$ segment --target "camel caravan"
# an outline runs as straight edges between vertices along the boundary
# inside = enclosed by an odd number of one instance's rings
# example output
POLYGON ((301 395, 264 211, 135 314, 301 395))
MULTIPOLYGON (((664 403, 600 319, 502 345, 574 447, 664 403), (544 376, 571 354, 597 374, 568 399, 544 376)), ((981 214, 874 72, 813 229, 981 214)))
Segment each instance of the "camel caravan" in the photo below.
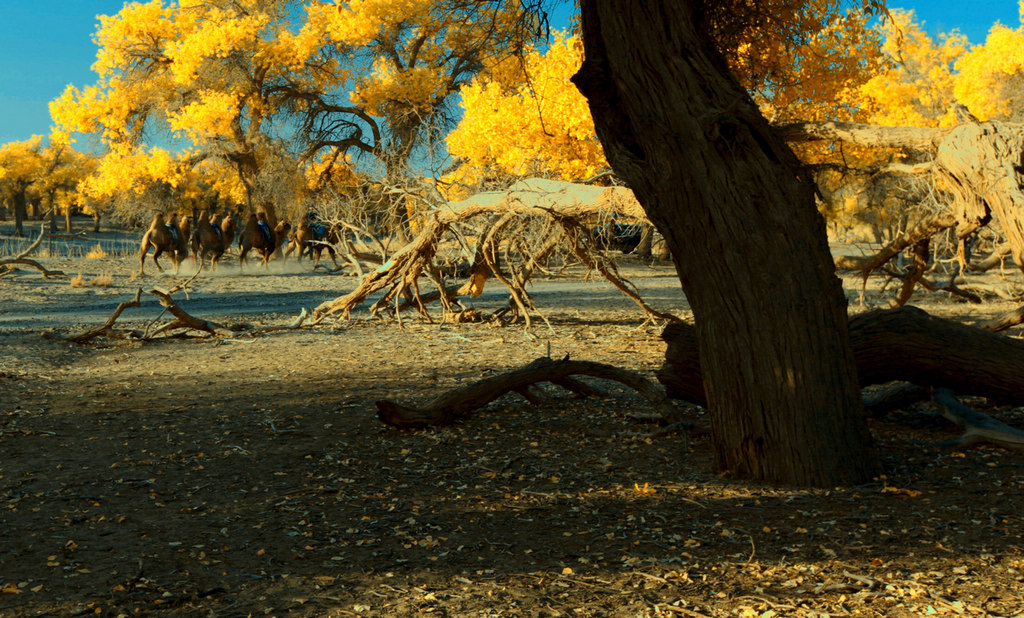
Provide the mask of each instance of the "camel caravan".
MULTIPOLYGON (((143 236, 139 253, 140 268, 138 275, 145 276, 144 267, 146 257, 153 248, 152 261, 159 271, 164 272, 158 260, 163 254, 170 256, 176 276, 181 264, 191 253, 195 270, 207 267, 215 271, 235 241, 236 219, 230 214, 211 214, 204 209, 194 221, 191 217, 156 213, 149 228, 143 236)), ((248 253, 253 251, 260 256, 262 265, 267 269, 271 258, 277 253, 285 260, 294 252, 299 261, 307 254, 316 267, 324 250, 327 250, 337 269, 338 265, 333 244, 342 242, 340 231, 318 221, 308 213, 296 227, 283 220, 271 228, 263 211, 249 215, 238 234, 237 243, 240 272, 248 262, 248 253)))

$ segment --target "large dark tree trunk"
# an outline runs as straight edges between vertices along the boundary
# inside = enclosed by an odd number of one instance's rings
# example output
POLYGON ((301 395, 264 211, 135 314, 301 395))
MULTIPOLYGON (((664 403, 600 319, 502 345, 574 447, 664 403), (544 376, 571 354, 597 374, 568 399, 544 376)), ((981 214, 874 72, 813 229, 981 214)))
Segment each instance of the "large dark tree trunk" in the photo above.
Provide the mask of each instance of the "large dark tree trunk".
POLYGON ((23 223, 27 215, 27 208, 25 191, 23 189, 15 193, 14 200, 14 210, 15 228, 14 235, 21 238, 24 234, 23 229, 23 223))
POLYGON ((705 34, 708 28, 695 23, 694 2, 679 0, 647 1, 583 0, 581 7, 585 62, 574 81, 588 99, 599 137, 615 173, 625 179, 667 242, 695 317, 706 395, 710 406, 716 467, 734 476, 800 485, 830 486, 869 481, 880 469, 861 410, 859 387, 848 336, 845 299, 829 253, 824 222, 815 207, 811 182, 788 147, 776 137, 745 91, 735 81, 705 34))

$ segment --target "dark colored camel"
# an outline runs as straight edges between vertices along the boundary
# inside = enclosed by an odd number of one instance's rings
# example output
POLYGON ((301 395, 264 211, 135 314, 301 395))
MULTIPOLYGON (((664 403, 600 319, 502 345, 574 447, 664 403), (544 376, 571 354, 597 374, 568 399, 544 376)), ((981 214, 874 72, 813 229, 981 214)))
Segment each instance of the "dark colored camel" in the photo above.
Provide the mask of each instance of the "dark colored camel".
POLYGON ((198 268, 206 263, 206 259, 209 254, 212 268, 216 268, 233 235, 233 218, 225 217, 222 230, 221 224, 211 219, 208 211, 203 211, 199 217, 192 242, 195 260, 198 268))
POLYGON ((336 257, 336 252, 333 245, 341 243, 341 234, 336 228, 320 223, 303 220, 296 230, 284 254, 285 258, 294 251, 300 261, 308 249, 314 262, 314 269, 319 263, 322 253, 326 249, 334 264, 336 270, 339 266, 336 257))
POLYGON ((169 254, 174 267, 174 274, 178 273, 180 263, 188 256, 190 226, 187 218, 182 218, 179 225, 173 213, 166 222, 163 213, 156 213, 150 227, 144 235, 141 243, 139 256, 140 262, 139 276, 144 276, 144 261, 150 247, 154 248, 153 261, 160 272, 164 272, 158 261, 158 257, 165 253, 169 254))
POLYGON ((240 269, 244 269, 247 253, 253 248, 261 255, 263 264, 266 269, 270 259, 277 247, 285 240, 291 225, 281 220, 275 229, 270 228, 264 213, 260 211, 258 215, 250 214, 247 223, 240 233, 238 238, 240 269))

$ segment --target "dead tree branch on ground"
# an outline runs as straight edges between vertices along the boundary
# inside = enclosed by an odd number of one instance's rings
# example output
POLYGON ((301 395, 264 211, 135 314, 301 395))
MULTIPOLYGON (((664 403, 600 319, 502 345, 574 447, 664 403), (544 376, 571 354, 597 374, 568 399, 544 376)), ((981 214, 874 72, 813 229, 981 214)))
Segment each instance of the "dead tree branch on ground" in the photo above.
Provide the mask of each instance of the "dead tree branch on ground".
POLYGON ((1024 450, 1024 431, 1011 427, 963 404, 954 396, 951 390, 944 388, 936 389, 933 400, 941 407, 943 417, 967 429, 962 435, 941 445, 969 446, 981 442, 989 442, 1007 448, 1024 450))
MULTIPOLYGON (((120 303, 112 314, 103 325, 95 328, 89 329, 78 334, 67 337, 66 340, 73 343, 84 343, 93 339, 99 336, 105 336, 109 338, 125 338, 125 335, 119 333, 112 328, 123 311, 129 308, 137 308, 141 306, 140 297, 143 289, 139 288, 131 301, 125 301, 120 303)), ((136 338, 140 335, 136 331, 132 331, 126 336, 136 338)))
POLYGON ((667 419, 673 419, 679 415, 676 406, 666 396, 662 388, 639 374, 602 363, 564 359, 556 360, 546 357, 541 357, 519 369, 496 375, 444 393, 420 407, 406 406, 387 400, 376 401, 378 416, 383 423, 400 428, 417 428, 448 425, 510 392, 517 392, 533 404, 540 400, 529 390, 531 386, 549 381, 581 396, 593 395, 596 390, 575 380, 573 376, 587 376, 616 381, 633 389, 667 419))
POLYGON ((61 271, 52 271, 46 268, 36 261, 26 257, 31 254, 40 246, 45 234, 45 226, 40 228, 40 233, 36 240, 27 248, 12 258, 4 258, 0 259, 0 277, 14 271, 12 266, 16 264, 21 264, 30 266, 40 271, 44 278, 59 277, 66 277, 67 275, 61 271))

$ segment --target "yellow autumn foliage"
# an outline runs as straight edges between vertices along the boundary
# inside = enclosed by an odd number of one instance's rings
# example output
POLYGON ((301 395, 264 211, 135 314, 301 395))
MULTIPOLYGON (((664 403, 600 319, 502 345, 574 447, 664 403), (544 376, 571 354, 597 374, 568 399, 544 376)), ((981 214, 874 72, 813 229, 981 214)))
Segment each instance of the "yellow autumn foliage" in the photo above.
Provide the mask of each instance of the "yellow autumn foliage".
POLYGON ((93 173, 97 160, 94 156, 76 151, 66 144, 52 139, 45 146, 42 136, 36 135, 29 139, 0 146, 0 199, 15 198, 34 202, 46 209, 53 208, 57 214, 64 214, 69 208, 83 207, 85 202, 81 184, 93 173))
POLYGON ((365 0, 296 2, 285 0, 155 0, 127 4, 114 16, 101 16, 94 40, 99 48, 95 65, 98 82, 83 88, 70 86, 50 105, 54 140, 72 144, 77 134, 99 135, 108 153, 88 187, 93 196, 109 196, 119 189, 142 193, 152 186, 172 189, 177 199, 192 199, 205 161, 213 161, 219 173, 228 170, 237 176, 234 182, 219 178, 215 195, 272 212, 277 200, 306 185, 303 168, 294 159, 324 155, 348 165, 348 154, 355 149, 376 158, 390 173, 403 169, 419 141, 439 124, 447 100, 475 74, 521 45, 522 35, 512 26, 522 14, 516 2, 487 7, 474 0, 365 0))
POLYGON ((168 113, 167 118, 170 128, 186 136, 194 143, 201 143, 207 139, 214 139, 221 136, 230 135, 233 130, 233 124, 239 116, 239 94, 208 89, 203 89, 195 92, 196 100, 168 113))
MULTIPOLYGON (((569 80, 581 65, 583 49, 578 37, 557 32, 546 54, 533 49, 522 59, 506 59, 495 63, 488 75, 461 89, 464 118, 446 142, 452 155, 464 159, 471 169, 462 169, 464 183, 498 172, 513 175, 545 175, 568 179, 588 178, 607 166, 586 102, 569 80)), ((770 121, 853 120, 857 111, 849 104, 853 93, 882 62, 878 35, 869 28, 869 13, 855 10, 839 13, 834 2, 815 0, 796 11, 796 3, 779 3, 777 20, 740 34, 738 39, 723 42, 723 49, 741 83, 748 89, 770 121)), ((804 145, 801 155, 819 160, 832 156, 825 147, 804 145)))
POLYGON ((1024 2, 1021 2, 1022 22, 1016 29, 997 24, 991 28, 983 45, 973 47, 955 62, 957 73, 953 89, 955 98, 970 109, 974 115, 983 120, 1002 120, 1016 122, 1024 122, 1024 2))
MULTIPOLYGON (((893 9, 893 22, 882 26, 885 37, 884 51, 891 59, 888 69, 879 73, 861 88, 858 103, 867 113, 867 121, 875 124, 931 127, 955 125, 957 121, 951 108, 955 102, 962 104, 979 120, 1005 120, 1019 122, 1024 118, 1024 16, 1016 29, 998 23, 992 26, 984 43, 974 45, 958 31, 942 34, 934 41, 915 20, 914 12, 893 9)), ((1020 5, 1024 15, 1024 1, 1020 5)))
POLYGON ((968 40, 962 35, 953 32, 936 44, 915 21, 915 12, 892 9, 892 22, 887 22, 880 27, 886 38, 882 49, 891 59, 889 67, 881 71, 861 87, 857 102, 865 112, 867 122, 885 126, 912 126, 927 127, 948 126, 956 122, 950 109, 954 99, 955 63, 967 50, 968 40))
MULTIPOLYGON (((464 118, 446 140, 452 155, 465 159, 473 169, 499 171, 516 176, 542 174, 565 179, 577 179, 592 176, 608 165, 596 136, 586 99, 568 82, 582 62, 582 44, 579 37, 558 32, 546 54, 534 49, 525 56, 522 65, 528 80, 511 84, 493 80, 476 80, 461 90, 464 118)), ((510 70, 498 75, 518 79, 524 72, 510 70)))

